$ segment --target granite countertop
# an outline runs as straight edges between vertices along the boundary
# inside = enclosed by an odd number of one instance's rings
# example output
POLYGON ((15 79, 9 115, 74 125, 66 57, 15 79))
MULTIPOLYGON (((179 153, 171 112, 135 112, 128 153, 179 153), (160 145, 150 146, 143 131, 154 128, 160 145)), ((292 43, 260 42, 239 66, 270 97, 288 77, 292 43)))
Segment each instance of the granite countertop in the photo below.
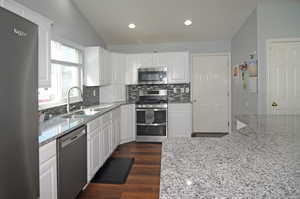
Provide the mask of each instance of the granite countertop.
POLYGON ((212 198, 251 198, 255 199, 266 198, 294 198, 292 199, 300 198, 300 116, 242 116, 238 118, 250 126, 239 131, 234 131, 229 135, 219 138, 175 138, 164 141, 162 151, 160 193, 160 199, 189 199, 212 198))
MULTIPOLYGON (((97 112, 95 115, 78 117, 74 118, 64 118, 60 116, 54 118, 44 122, 40 122, 40 128, 39 126, 40 131, 39 140, 39 145, 42 146, 56 139, 57 138, 62 136, 85 124, 106 113, 126 103, 124 102, 115 102, 111 107, 101 109, 101 111, 97 112)), ((94 106, 92 107, 88 107, 91 108, 97 108, 97 106, 94 106)), ((104 104, 102 104, 98 105, 99 106, 104 104)))

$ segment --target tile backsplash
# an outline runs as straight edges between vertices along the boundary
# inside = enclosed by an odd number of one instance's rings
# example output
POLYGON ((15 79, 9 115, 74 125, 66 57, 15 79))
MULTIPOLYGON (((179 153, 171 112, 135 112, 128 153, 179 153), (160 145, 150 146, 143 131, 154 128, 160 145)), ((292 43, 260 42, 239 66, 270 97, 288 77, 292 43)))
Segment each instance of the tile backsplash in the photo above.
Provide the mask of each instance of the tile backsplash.
POLYGON ((130 103, 135 103, 138 99, 138 91, 142 89, 143 90, 163 89, 167 89, 168 91, 168 102, 171 103, 189 103, 190 101, 190 86, 189 82, 184 84, 166 84, 146 85, 129 85, 126 87, 127 95, 127 102, 130 103))
MULTIPOLYGON (((91 87, 83 86, 83 100, 82 102, 72 103, 72 110, 75 110, 80 109, 81 106, 90 106, 97 105, 100 103, 99 100, 100 99, 99 94, 100 96, 99 90, 99 86, 95 86, 91 87)), ((52 117, 63 114, 67 113, 67 106, 65 105, 60 105, 62 106, 58 106, 47 109, 40 111, 41 113, 45 113, 46 115, 45 120, 49 119, 49 116, 53 116, 52 117)))

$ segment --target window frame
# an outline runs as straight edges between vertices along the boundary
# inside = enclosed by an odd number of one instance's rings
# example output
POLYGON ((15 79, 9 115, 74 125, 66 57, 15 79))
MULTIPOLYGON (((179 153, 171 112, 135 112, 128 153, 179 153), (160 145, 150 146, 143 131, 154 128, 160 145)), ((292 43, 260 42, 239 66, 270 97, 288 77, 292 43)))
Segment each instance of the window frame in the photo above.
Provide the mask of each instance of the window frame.
MULTIPOLYGON (((80 64, 76 63, 52 59, 50 54, 50 56, 49 63, 51 68, 49 69, 52 69, 52 65, 55 64, 60 65, 64 67, 77 67, 79 70, 79 76, 78 78, 79 82, 79 86, 82 90, 83 86, 83 81, 84 65, 85 67, 84 60, 84 47, 77 44, 73 42, 67 40, 61 39, 55 38, 57 39, 52 38, 50 42, 54 41, 59 43, 63 45, 77 50, 80 54, 80 64)), ((67 103, 67 98, 65 97, 61 99, 62 100, 43 103, 39 103, 39 110, 42 110, 59 106, 68 104, 67 103)), ((79 96, 77 97, 71 97, 70 100, 71 103, 81 102, 84 100, 79 96)), ((62 92, 62 87, 58 89, 62 92)), ((51 48, 50 51, 51 53, 51 48)))

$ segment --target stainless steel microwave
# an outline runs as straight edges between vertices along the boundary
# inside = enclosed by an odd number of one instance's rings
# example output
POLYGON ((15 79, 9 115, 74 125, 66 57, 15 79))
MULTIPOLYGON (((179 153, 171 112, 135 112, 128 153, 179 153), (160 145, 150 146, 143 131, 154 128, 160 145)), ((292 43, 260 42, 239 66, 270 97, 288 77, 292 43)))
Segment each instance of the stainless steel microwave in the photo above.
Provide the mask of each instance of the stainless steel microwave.
POLYGON ((167 67, 159 67, 155 68, 142 68, 138 69, 138 84, 166 84, 168 83, 167 78, 167 67))

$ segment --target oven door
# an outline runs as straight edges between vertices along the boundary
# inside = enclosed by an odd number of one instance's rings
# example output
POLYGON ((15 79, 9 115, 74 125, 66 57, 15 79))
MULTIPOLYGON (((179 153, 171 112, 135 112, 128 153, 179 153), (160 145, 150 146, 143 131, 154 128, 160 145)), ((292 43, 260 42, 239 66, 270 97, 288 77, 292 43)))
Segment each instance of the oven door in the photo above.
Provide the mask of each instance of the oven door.
POLYGON ((165 137, 167 134, 167 109, 153 108, 138 108, 137 110, 136 108, 137 132, 137 136, 161 136, 165 137))
POLYGON ((167 73, 166 71, 158 70, 139 70, 138 73, 138 83, 141 84, 166 84, 167 82, 167 73))

